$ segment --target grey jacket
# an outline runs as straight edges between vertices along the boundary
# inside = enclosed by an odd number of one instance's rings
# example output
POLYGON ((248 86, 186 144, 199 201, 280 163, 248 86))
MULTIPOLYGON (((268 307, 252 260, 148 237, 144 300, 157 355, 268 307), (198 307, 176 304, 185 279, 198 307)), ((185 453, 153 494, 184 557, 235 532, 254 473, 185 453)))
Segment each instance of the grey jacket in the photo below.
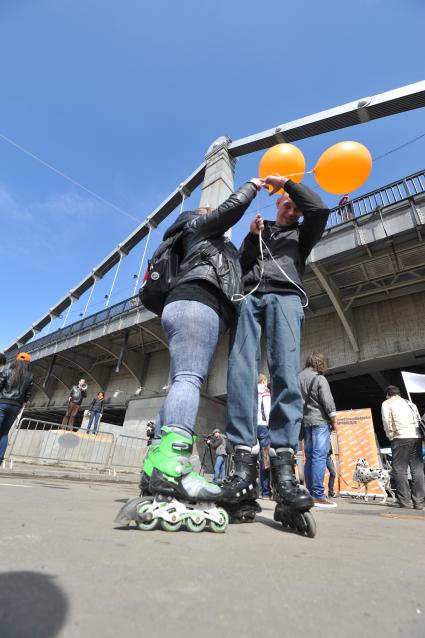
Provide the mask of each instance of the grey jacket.
POLYGON ((304 426, 309 427, 315 425, 325 425, 330 423, 330 419, 336 415, 335 403, 327 380, 323 375, 319 375, 316 371, 311 368, 306 368, 299 374, 299 383, 304 403, 307 397, 311 382, 315 379, 307 404, 304 405, 304 426))
POLYGON ((219 437, 215 437, 213 436, 210 441, 211 441, 210 446, 214 449, 217 456, 220 455, 227 456, 226 447, 226 439, 225 435, 220 435, 219 437))

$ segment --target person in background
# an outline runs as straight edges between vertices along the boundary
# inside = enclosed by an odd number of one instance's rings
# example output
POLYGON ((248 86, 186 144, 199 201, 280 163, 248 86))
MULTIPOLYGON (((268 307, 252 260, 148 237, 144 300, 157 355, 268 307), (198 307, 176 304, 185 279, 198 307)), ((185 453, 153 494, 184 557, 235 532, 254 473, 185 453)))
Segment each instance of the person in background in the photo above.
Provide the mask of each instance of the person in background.
POLYGON ((0 367, 4 365, 5 365, 6 361, 6 357, 3 352, 0 352, 0 367))
POLYGON ((104 397, 104 393, 100 390, 97 395, 97 398, 93 398, 89 408, 90 414, 89 421, 87 427, 87 433, 89 433, 93 423, 93 434, 95 435, 97 432, 100 420, 102 416, 103 411, 104 397))
POLYGON ((8 442, 8 434, 12 426, 22 407, 25 407, 30 399, 33 385, 33 376, 29 364, 31 356, 23 351, 17 355, 16 361, 5 365, 0 370, 0 463, 3 461, 8 442))
POLYGON ((155 421, 151 420, 146 424, 146 435, 148 438, 147 443, 147 447, 151 445, 154 437, 155 431, 155 421))
POLYGON ((397 500, 395 506, 401 508, 414 508, 418 510, 423 510, 425 505, 424 463, 422 457, 422 439, 418 425, 420 416, 416 405, 400 396, 400 390, 397 386, 389 385, 385 391, 386 399, 382 404, 381 411, 384 430, 391 443, 392 457, 392 477, 395 483, 397 500), (408 468, 410 468, 412 479, 412 487, 410 487, 408 479, 408 468))
POLYGON ((214 466, 214 476, 213 483, 218 484, 219 479, 224 480, 225 478, 225 465, 227 454, 226 447, 226 443, 225 436, 221 433, 220 429, 217 428, 212 431, 212 438, 207 439, 207 443, 211 448, 215 450, 216 458, 214 466))
POLYGON ((341 199, 338 204, 339 209, 338 210, 342 222, 344 222, 352 220, 354 216, 353 216, 350 199, 349 195, 345 194, 341 199))
POLYGON ((80 379, 79 383, 71 388, 68 400, 68 404, 65 416, 64 416, 62 421, 62 425, 66 425, 73 426, 75 418, 78 412, 80 407, 83 400, 87 395, 87 385, 85 379, 80 379))
POLYGON ((324 479, 330 445, 330 432, 336 428, 336 413, 334 400, 327 379, 323 375, 327 368, 325 356, 319 352, 312 352, 306 361, 304 370, 300 373, 299 378, 301 391, 304 402, 304 439, 305 461, 304 473, 306 485, 314 500, 315 507, 326 509, 336 507, 336 503, 326 498, 324 491, 324 479))
POLYGON ((270 444, 270 435, 268 426, 271 403, 271 395, 266 374, 260 373, 258 380, 258 404, 257 427, 257 435, 260 447, 260 488, 262 497, 271 497, 270 476, 270 458, 269 454, 270 444))

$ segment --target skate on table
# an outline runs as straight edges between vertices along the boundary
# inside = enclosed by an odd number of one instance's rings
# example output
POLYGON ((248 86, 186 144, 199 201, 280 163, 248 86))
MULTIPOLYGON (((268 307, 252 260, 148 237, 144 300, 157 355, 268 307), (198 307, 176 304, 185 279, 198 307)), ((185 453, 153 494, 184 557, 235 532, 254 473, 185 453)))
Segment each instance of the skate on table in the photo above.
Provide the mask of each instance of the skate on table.
POLYGON ((281 522, 285 530, 312 538, 316 535, 316 521, 310 511, 314 504, 313 499, 307 489, 301 486, 295 475, 295 454, 293 448, 279 448, 275 450, 271 448, 270 453, 273 493, 274 499, 277 503, 274 514, 274 520, 281 522))

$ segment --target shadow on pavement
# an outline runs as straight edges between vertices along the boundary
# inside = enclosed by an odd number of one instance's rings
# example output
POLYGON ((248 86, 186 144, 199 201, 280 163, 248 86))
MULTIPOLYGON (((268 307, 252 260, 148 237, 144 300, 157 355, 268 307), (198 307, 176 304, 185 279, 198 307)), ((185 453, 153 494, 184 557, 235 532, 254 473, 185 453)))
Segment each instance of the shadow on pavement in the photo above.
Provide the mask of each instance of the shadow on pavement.
POLYGON ((0 572, 0 635, 4 638, 52 638, 57 636, 66 619, 69 607, 66 596, 59 586, 54 581, 54 577, 42 573, 31 571, 0 572))

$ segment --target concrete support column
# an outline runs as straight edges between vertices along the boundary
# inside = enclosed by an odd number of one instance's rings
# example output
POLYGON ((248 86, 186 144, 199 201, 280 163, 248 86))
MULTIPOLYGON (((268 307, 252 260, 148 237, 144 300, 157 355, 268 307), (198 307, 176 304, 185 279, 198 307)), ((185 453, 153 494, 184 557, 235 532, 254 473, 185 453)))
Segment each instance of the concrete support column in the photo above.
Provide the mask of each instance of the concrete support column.
POLYGON ((234 172, 236 160, 229 155, 228 150, 228 146, 231 141, 227 136, 221 136, 210 146, 205 156, 206 162, 206 168, 201 197, 200 202, 200 207, 207 207, 216 208, 224 201, 225 201, 234 190, 234 172))

